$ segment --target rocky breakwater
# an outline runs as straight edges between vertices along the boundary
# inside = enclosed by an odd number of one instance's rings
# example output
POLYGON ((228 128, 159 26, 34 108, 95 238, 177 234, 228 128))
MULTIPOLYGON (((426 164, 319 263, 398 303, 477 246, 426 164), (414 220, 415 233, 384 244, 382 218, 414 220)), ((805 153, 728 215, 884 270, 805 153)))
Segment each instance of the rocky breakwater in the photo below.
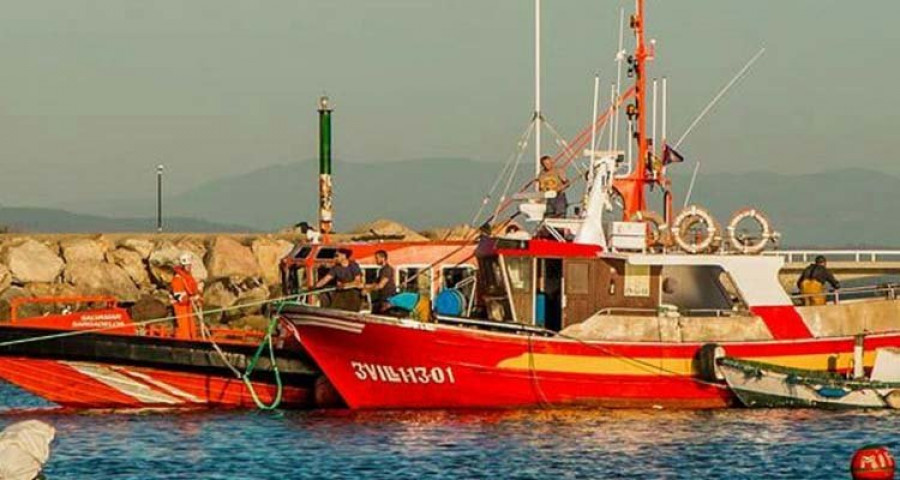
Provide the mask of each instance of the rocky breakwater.
MULTIPOLYGON (((278 262, 294 245, 295 238, 289 235, 150 235, 118 236, 32 235, 28 236, 6 236, 0 240, 0 321, 10 319, 10 300, 20 297, 62 297, 84 295, 111 295, 128 307, 136 320, 145 320, 172 315, 168 286, 173 274, 172 268, 185 251, 193 257, 193 274, 202 285, 205 310, 230 309, 206 315, 208 323, 226 325, 232 328, 262 329, 268 321, 261 314, 261 306, 240 306, 281 296, 278 262)), ((20 311, 19 316, 43 315, 60 306, 51 304, 28 304, 20 311)))

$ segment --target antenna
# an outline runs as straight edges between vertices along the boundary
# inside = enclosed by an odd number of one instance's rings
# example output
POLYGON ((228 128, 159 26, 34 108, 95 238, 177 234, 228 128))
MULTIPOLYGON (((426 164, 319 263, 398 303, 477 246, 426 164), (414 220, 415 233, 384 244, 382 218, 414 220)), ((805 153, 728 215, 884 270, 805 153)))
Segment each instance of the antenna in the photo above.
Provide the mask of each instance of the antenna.
MULTIPOLYGON (((541 4, 541 0, 535 0, 534 4, 535 10, 535 43, 534 47, 535 65, 535 93, 534 97, 535 107, 534 115, 535 129, 535 177, 539 177, 541 170, 540 159, 542 155, 541 148, 541 126, 542 122, 541 103, 541 4)), ((536 189, 540 185, 536 183, 536 189)))
MULTIPOLYGON (((766 49, 763 46, 743 67, 716 95, 699 114, 676 143, 673 148, 678 148, 681 144, 696 126, 739 79, 743 77, 754 63, 764 54, 766 49)), ((690 201, 693 190, 699 169, 702 161, 698 160, 695 165, 683 205, 686 208, 690 201)))

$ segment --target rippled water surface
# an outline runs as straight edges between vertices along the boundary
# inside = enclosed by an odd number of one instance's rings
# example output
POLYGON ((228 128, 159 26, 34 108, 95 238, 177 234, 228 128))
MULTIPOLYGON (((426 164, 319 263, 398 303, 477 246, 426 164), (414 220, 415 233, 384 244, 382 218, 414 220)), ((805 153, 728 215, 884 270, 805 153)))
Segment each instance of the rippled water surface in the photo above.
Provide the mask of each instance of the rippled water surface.
MULTIPOLYGON (((192 479, 381 478, 657 478, 848 478, 849 458, 855 449, 867 443, 884 442, 897 452, 900 415, 889 411, 840 413, 808 410, 786 411, 739 410, 704 412, 563 410, 531 410, 527 411, 377 412, 320 411, 269 413, 245 412, 213 412, 178 414, 66 414, 48 411, 10 412, 0 415, 0 426, 33 417, 54 425, 58 432, 46 473, 49 479, 192 479)), ((6 407, 35 406, 35 400, 0 384, 0 399, 6 407)))

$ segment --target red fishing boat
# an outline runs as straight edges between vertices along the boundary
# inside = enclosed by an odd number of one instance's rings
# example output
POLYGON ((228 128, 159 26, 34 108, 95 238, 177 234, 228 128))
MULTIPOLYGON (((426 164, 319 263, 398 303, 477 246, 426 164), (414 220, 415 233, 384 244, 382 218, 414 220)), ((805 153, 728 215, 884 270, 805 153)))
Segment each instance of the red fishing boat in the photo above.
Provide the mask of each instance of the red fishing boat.
POLYGON ((717 368, 717 359, 726 356, 809 370, 848 372, 854 363, 870 369, 879 348, 900 347, 900 305, 891 289, 873 289, 852 299, 800 307, 777 280, 783 259, 757 254, 775 238, 768 221, 755 208, 738 212, 728 226, 725 243, 716 222, 706 210, 691 206, 674 216, 666 169, 678 154, 662 140, 656 147, 647 130, 647 81, 645 63, 654 54, 644 41, 644 1, 638 0, 630 24, 635 33, 635 51, 626 58, 635 83, 556 157, 557 166, 572 160, 598 129, 609 123, 627 101, 628 143, 637 156, 625 163, 614 149, 597 153, 594 139, 587 150, 590 161, 583 207, 573 218, 545 218, 543 202, 534 195, 520 194, 519 213, 535 221, 534 239, 482 237, 476 251, 478 267, 473 315, 440 316, 433 322, 299 305, 286 305, 281 314, 294 325, 305 349, 350 408, 447 408, 587 404, 607 407, 722 408, 735 402, 717 368), (648 189, 655 186, 663 192, 663 215, 647 213, 648 189), (605 222, 618 197, 625 222, 605 222), (755 222, 761 231, 755 238, 740 234, 745 221, 755 222), (864 350, 854 355, 855 335, 864 335, 864 350))
POLYGON ((279 401, 285 407, 304 407, 312 405, 314 384, 320 373, 304 355, 302 349, 290 336, 273 338, 277 373, 267 354, 260 357, 247 381, 239 377, 257 356, 258 347, 265 335, 261 333, 214 328, 204 338, 178 338, 160 323, 134 322, 126 309, 119 307, 114 297, 80 296, 76 297, 22 298, 11 301, 11 321, 0 324, 0 378, 46 400, 63 407, 83 409, 254 407, 259 402, 270 404, 279 401), (41 316, 21 317, 18 311, 29 304, 42 304, 52 311, 54 306, 60 306, 58 311, 41 316))

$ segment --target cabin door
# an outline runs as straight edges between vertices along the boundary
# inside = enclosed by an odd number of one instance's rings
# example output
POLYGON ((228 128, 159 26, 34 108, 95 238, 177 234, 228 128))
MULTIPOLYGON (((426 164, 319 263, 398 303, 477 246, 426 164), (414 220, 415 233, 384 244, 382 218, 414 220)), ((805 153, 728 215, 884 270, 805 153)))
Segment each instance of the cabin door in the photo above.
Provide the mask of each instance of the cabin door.
POLYGON ((564 264, 564 289, 565 295, 563 305, 563 328, 583 321, 595 313, 594 297, 591 293, 596 291, 594 270, 596 266, 591 260, 566 260, 564 264))

